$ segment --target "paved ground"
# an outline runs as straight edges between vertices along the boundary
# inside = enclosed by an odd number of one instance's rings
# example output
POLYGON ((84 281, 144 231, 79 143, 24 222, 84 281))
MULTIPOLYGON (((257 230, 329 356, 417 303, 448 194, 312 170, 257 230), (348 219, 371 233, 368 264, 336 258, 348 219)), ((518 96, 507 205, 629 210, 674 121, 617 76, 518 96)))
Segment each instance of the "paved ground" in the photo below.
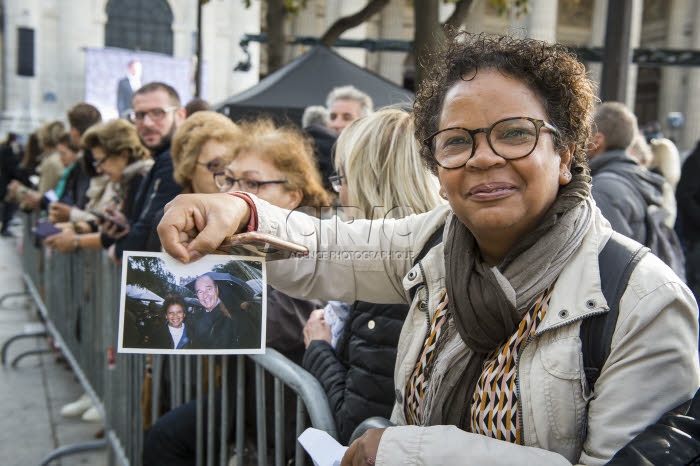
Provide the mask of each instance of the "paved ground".
MULTIPOLYGON (((84 422, 77 418, 63 418, 60 414, 60 407, 76 399, 84 392, 66 364, 61 362, 58 353, 28 356, 20 361, 15 369, 9 367, 14 358, 24 351, 48 347, 43 337, 18 340, 8 346, 7 364, 0 369, 0 448, 3 466, 29 466, 41 464, 42 459, 56 448, 71 444, 95 440, 102 425, 84 422)), ((12 336, 41 326, 37 313, 29 298, 20 297, 0 301, 0 344, 4 344, 12 336)), ((0 295, 24 290, 20 258, 18 252, 23 239, 0 237, 0 295)), ((52 461, 51 465, 76 465, 103 466, 109 464, 105 450, 68 456, 52 461)), ((11 229, 19 236, 21 226, 15 226, 11 229)))

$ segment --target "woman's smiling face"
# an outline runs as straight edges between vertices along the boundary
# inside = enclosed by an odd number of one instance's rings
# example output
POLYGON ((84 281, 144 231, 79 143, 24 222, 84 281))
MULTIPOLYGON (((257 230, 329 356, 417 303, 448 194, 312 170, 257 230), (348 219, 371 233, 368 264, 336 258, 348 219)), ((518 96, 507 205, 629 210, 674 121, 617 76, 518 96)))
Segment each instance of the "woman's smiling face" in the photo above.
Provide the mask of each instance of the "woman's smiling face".
POLYGON ((180 328, 184 320, 184 311, 179 304, 172 304, 167 310, 166 314, 166 318, 170 326, 174 328, 180 328))
MULTIPOLYGON (((536 227, 555 200, 560 186, 570 181, 566 176, 571 158, 570 153, 558 154, 554 148, 553 132, 542 129, 536 147, 529 156, 515 160, 507 160, 495 154, 487 142, 484 132, 475 136, 475 153, 462 168, 450 169, 438 168, 439 181, 455 214, 473 233, 487 262, 493 265, 497 264, 518 239, 536 227)), ((473 80, 456 82, 446 94, 440 115, 439 130, 451 127, 474 129, 488 127, 502 119, 512 117, 529 117, 550 122, 541 100, 530 87, 518 80, 492 69, 479 70, 473 80)))

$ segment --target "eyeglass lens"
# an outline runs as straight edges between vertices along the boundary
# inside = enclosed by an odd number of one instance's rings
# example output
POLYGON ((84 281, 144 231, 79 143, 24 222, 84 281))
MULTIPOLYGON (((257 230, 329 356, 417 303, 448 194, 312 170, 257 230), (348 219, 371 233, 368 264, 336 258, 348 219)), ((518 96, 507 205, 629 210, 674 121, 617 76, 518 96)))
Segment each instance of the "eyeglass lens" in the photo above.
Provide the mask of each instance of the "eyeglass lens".
POLYGON ((466 129, 456 128, 445 130, 436 134, 433 139, 433 153, 437 161, 444 167, 454 167, 464 165, 473 153, 475 132, 485 132, 488 142, 495 153, 506 159, 513 159, 525 156, 532 152, 537 143, 539 130, 537 122, 522 118, 516 118, 499 121, 488 129, 483 128, 470 132, 466 129))
POLYGON ((156 108, 145 111, 132 111, 129 115, 129 119, 133 122, 140 122, 144 120, 146 116, 150 116, 151 120, 158 121, 162 120, 167 113, 177 108, 173 106, 164 109, 162 108, 156 108))

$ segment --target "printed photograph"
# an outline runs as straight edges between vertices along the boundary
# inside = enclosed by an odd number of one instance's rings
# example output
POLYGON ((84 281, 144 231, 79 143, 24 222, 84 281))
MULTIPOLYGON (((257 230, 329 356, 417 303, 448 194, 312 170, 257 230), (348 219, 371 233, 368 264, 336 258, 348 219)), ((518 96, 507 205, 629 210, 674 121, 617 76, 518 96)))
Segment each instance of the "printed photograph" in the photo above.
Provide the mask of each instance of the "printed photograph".
POLYGON ((266 291, 265 262, 259 258, 225 255, 210 255, 190 264, 183 264, 164 253, 136 252, 126 251, 124 258, 121 284, 118 351, 125 353, 176 354, 248 354, 265 353, 266 291))

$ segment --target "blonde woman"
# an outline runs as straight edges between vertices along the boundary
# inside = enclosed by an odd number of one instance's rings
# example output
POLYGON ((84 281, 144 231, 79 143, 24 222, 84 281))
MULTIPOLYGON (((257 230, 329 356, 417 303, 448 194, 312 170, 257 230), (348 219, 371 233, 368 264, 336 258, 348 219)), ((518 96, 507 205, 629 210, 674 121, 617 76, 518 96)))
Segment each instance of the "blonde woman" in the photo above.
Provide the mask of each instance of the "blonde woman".
MULTIPOLYGON (((394 390, 393 373, 400 330, 410 307, 405 304, 386 305, 355 301, 350 312, 342 303, 333 302, 323 310, 314 311, 304 330, 304 340, 306 347, 303 364, 323 385, 334 413, 340 441, 346 445, 357 425, 365 419, 375 416, 389 417, 393 404, 394 390)), ((407 112, 394 108, 382 110, 354 121, 341 133, 336 146, 335 165, 338 175, 331 177, 348 217, 373 219, 396 218, 426 212, 445 202, 439 195, 439 182, 422 161, 418 145, 415 139, 413 117, 407 112)))
POLYGON ((649 144, 651 150, 652 158, 648 168, 664 177, 665 182, 662 189, 663 195, 663 207, 671 214, 666 218, 665 223, 672 229, 674 226, 677 215, 677 205, 675 191, 680 178, 681 168, 680 158, 678 150, 674 143, 670 140, 666 138, 657 138, 651 140, 649 144))
POLYGON ((437 179, 425 166, 420 157, 419 148, 413 134, 413 117, 399 108, 389 108, 355 121, 341 135, 336 143, 335 160, 336 175, 331 178, 335 192, 339 193, 341 204, 354 210, 346 212, 357 218, 382 218, 386 215, 397 218, 413 213, 425 212, 444 202, 439 195, 439 185, 437 179))
POLYGON ((184 188, 182 193, 218 193, 219 189, 214 182, 214 173, 222 171, 231 160, 233 147, 241 137, 241 129, 227 117, 214 111, 200 111, 187 118, 174 134, 171 152, 173 163, 173 176, 176 182, 184 188))

